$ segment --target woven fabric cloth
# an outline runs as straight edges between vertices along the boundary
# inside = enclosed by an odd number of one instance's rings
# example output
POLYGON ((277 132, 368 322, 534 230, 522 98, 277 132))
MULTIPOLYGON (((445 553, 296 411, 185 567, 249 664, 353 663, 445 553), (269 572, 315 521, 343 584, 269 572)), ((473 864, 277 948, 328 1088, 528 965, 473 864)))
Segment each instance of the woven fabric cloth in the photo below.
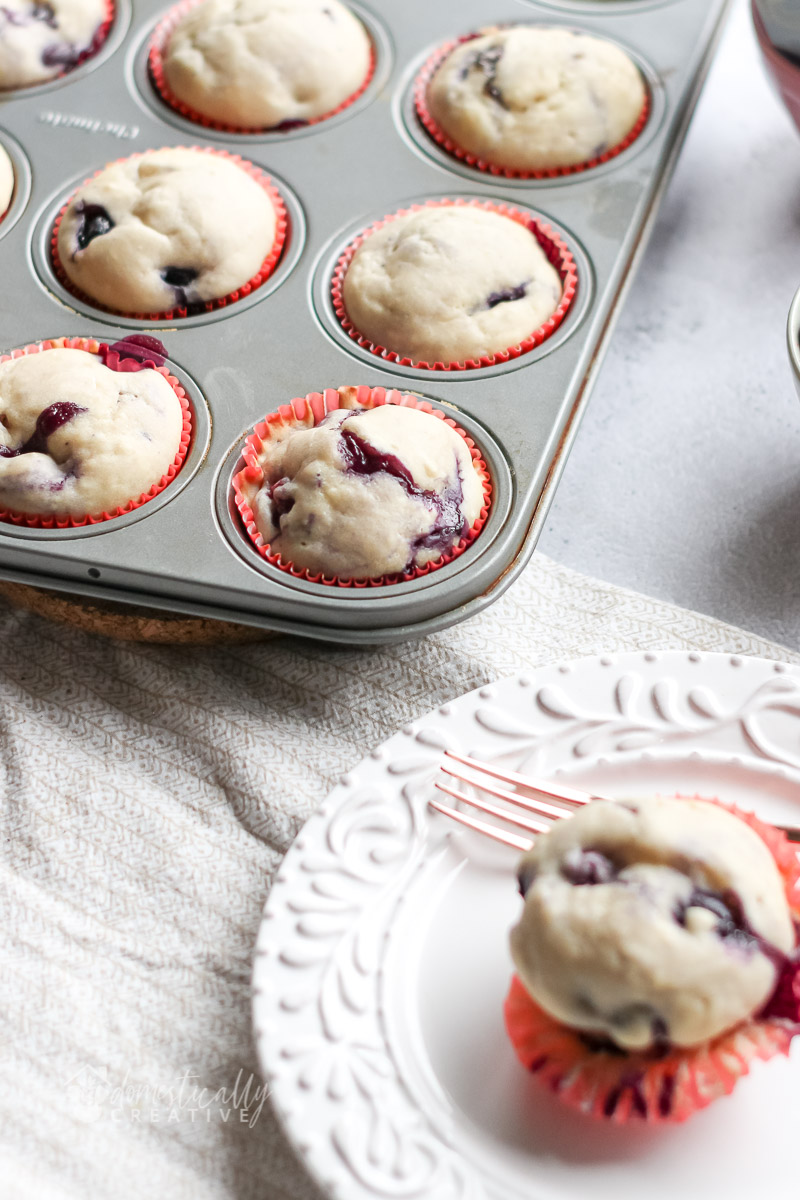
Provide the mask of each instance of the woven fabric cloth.
POLYGON ((251 1037, 249 984, 252 949, 272 875, 299 828, 337 778, 398 727, 464 692, 522 668, 607 651, 680 648, 728 651, 799 662, 800 656, 728 625, 578 575, 538 555, 515 585, 482 616, 418 643, 364 650, 289 639, 214 650, 124 645, 59 627, 37 617, 0 606, 0 771, 3 805, 1 1008, 4 1022, 0 1080, 0 1175, 4 1200, 139 1200, 145 1194, 176 1200, 309 1200, 316 1195, 275 1125, 258 1074, 251 1037))

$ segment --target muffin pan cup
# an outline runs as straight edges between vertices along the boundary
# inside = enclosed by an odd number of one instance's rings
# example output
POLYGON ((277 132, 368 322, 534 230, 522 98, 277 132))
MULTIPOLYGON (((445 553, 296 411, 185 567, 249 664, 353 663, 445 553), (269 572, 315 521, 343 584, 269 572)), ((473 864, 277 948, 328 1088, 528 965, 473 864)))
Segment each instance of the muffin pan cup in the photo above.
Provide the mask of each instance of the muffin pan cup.
POLYGON ((401 393, 395 389, 362 387, 356 388, 356 400, 362 409, 371 409, 387 404, 416 408, 446 422, 465 442, 483 486, 483 502, 480 513, 464 537, 442 556, 407 572, 370 578, 347 578, 334 575, 315 574, 284 559, 263 541, 244 491, 246 483, 261 483, 265 476, 258 460, 264 444, 277 429, 284 427, 313 428, 329 414, 342 406, 339 392, 333 389, 312 393, 302 398, 296 398, 265 418, 246 439, 244 451, 245 467, 233 477, 235 503, 252 545, 266 563, 299 578, 333 587, 380 587, 421 577, 447 564, 459 556, 478 535, 486 522, 491 504, 491 479, 478 450, 471 438, 443 411, 416 396, 401 393))
MULTIPOLYGON (((250 295, 269 279, 281 257, 287 237, 289 224, 286 206, 279 190, 264 172, 242 157, 217 148, 205 147, 190 147, 202 153, 214 154, 230 160, 248 174, 268 195, 275 213, 275 230, 273 242, 257 273, 234 290, 223 296, 198 303, 191 308, 179 307, 159 313, 133 313, 120 311, 116 313, 79 289, 68 275, 61 261, 58 249, 59 232, 62 220, 78 188, 60 209, 53 224, 50 240, 50 265, 61 286, 82 303, 99 310, 143 322, 179 320, 201 312, 210 313, 234 303, 250 295)), ((81 189, 115 162, 127 161, 118 158, 107 164, 81 183, 81 189)))
POLYGON ((189 394, 196 422, 184 467, 163 492, 135 512, 79 529, 31 528, 0 520, 0 576, 17 582, 351 644, 399 641, 435 631, 478 613, 502 593, 529 561, 583 412, 628 281, 644 245, 713 50, 729 0, 663 0, 657 5, 588 3, 560 9, 544 0, 465 0, 457 8, 410 0, 400 8, 352 5, 375 35, 375 77, 360 99, 328 122, 259 138, 188 125, 163 103, 141 67, 152 31, 168 10, 150 0, 136 3, 127 28, 127 0, 121 0, 108 40, 96 61, 44 89, 15 93, 0 115, 0 140, 31 167, 0 230, 0 269, 6 282, 1 351, 61 336, 79 336, 112 345, 135 326, 165 342, 169 370, 189 394), (270 568, 254 552, 236 505, 232 478, 245 467, 245 437, 265 415, 321 385, 352 385, 414 393, 449 415, 476 445, 491 478, 492 504, 480 534, 452 561, 413 580, 366 588, 337 588, 270 568), (52 223, 75 185, 115 158, 175 144, 219 147, 246 158, 278 183, 290 216, 288 238, 271 277, 251 296, 208 315, 135 323, 75 301, 60 285, 47 261, 52 223), (578 273, 575 294, 557 330, 524 354, 474 369, 433 371, 371 353, 343 330, 334 309, 330 281, 346 248, 374 222, 405 207, 456 198, 512 207, 547 225, 568 247, 578 273), (496 178, 444 153, 421 125, 414 109, 414 80, 435 49, 481 27, 529 20, 568 24, 616 40, 633 55, 646 77, 652 107, 643 132, 625 151, 590 170, 544 181, 496 178))
POLYGON ((162 374, 174 391, 182 410, 182 428, 179 445, 174 458, 167 471, 144 492, 112 510, 76 518, 71 516, 44 516, 5 509, 0 504, 0 522, 7 522, 33 529, 76 529, 91 525, 97 525, 135 511, 160 494, 177 476, 186 459, 192 440, 193 428, 191 407, 185 391, 178 379, 170 373, 167 367, 148 360, 122 358, 119 352, 96 340, 78 337, 66 338, 62 337, 20 347, 0 356, 0 364, 10 360, 55 349, 74 349, 97 355, 106 351, 105 362, 117 372, 138 371, 145 366, 162 374))
POLYGON ((650 98, 647 92, 640 112, 634 125, 622 140, 599 155, 580 163, 568 166, 531 170, 516 169, 488 161, 458 145, 438 123, 430 111, 427 98, 428 86, 439 68, 456 48, 481 36, 489 30, 478 30, 448 43, 437 49, 424 64, 417 77, 414 86, 414 103, 419 120, 427 132, 443 150, 482 172, 511 179, 528 180, 541 180, 576 174, 591 169, 611 160, 631 145, 644 129, 650 114, 650 98))
MULTIPOLYGON (((182 117, 206 129, 235 134, 271 133, 282 132, 281 127, 265 127, 261 129, 234 125, 220 122, 205 114, 198 112, 174 95, 167 82, 165 74, 164 57, 172 32, 184 16, 203 0, 185 0, 172 8, 158 23, 150 41, 148 51, 148 71, 153 87, 162 101, 182 117)), ((367 74, 359 87, 332 110, 302 122, 302 127, 314 126, 339 114, 361 97, 371 82, 375 73, 375 49, 373 45, 367 74)))
POLYGON ((467 200, 457 197, 452 199, 432 200, 403 209, 374 223, 350 243, 337 262, 331 283, 331 298, 336 316, 344 331, 363 348, 384 360, 431 371, 470 370, 507 362, 539 346, 554 333, 563 320, 575 296, 578 279, 574 258, 565 241, 546 223, 511 206, 474 198, 467 200), (521 342, 494 353, 463 361, 415 361, 393 350, 372 341, 360 333, 348 316, 343 294, 344 280, 349 266, 358 248, 376 231, 397 218, 427 207, 445 207, 450 206, 476 206, 513 220, 533 233, 552 266, 557 270, 562 282, 562 296, 555 310, 541 326, 534 330, 521 342))
POLYGON ((45 88, 57 83, 92 60, 103 51, 115 22, 120 20, 121 15, 118 0, 104 0, 105 16, 97 28, 88 47, 82 52, 73 66, 66 67, 59 73, 17 88, 4 88, 0 85, 0 100, 27 93, 31 89, 45 88))

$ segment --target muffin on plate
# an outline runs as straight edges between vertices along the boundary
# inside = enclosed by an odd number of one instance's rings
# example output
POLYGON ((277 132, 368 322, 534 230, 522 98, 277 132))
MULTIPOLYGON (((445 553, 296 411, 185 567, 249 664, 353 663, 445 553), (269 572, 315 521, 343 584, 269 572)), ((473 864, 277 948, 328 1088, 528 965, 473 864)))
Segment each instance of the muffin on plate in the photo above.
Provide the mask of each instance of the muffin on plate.
POLYGON ((325 408, 314 413, 306 402, 293 401, 294 410, 284 418, 283 409, 249 440, 248 465, 234 482, 251 537, 265 547, 265 556, 296 573, 336 580, 379 580, 388 576, 411 576, 434 563, 447 561, 473 537, 488 502, 488 477, 471 443, 452 421, 421 401, 382 389, 342 388, 325 392, 325 408))
POLYGON ((0 507, 5 517, 56 518, 77 522, 89 517, 114 515, 128 505, 140 503, 144 495, 160 486, 182 453, 186 410, 165 372, 109 354, 105 365, 99 353, 61 344, 48 349, 46 345, 0 362, 0 507))
POLYGON ((521 1061, 569 1102, 597 1116, 678 1122, 730 1089, 752 1060, 785 1049, 800 1030, 800 958, 796 924, 800 911, 800 867, 784 835, 750 816, 701 798, 657 797, 632 801, 594 801, 538 838, 520 863, 518 875, 525 902, 521 919, 511 932, 511 949, 517 972, 505 1010, 509 1032, 521 1061))
POLYGON ((0 89, 20 88, 47 81, 73 69, 96 48, 111 10, 106 0, 5 0, 0 12, 0 89))
POLYGON ((572 29, 520 25, 498 28, 464 40, 444 56, 430 76, 430 63, 417 90, 417 109, 430 132, 450 150, 477 160, 477 165, 523 174, 574 168, 610 155, 633 133, 649 98, 641 72, 624 50, 611 41, 572 29))
POLYGON ((371 72, 372 46, 363 24, 338 0, 203 0, 180 11, 159 54, 167 98, 185 105, 191 113, 231 127, 245 129, 282 129, 312 123, 332 114, 362 91, 371 72))
POLYGON ((59 221, 56 246, 57 264, 71 286, 104 307, 122 313, 158 314, 181 308, 195 308, 229 295, 255 278, 273 251, 278 231, 277 195, 255 169, 221 152, 184 148, 164 148, 112 163, 76 190, 59 221))
POLYGON ((372 228, 358 243, 342 279, 341 296, 346 317, 358 333, 371 344, 416 363, 459 363, 503 352, 524 342, 554 316, 565 294, 561 275, 551 262, 531 220, 517 219, 489 205, 446 202, 425 205, 392 217, 372 228))
POLYGON ((3 146, 0 144, 0 222, 8 209, 13 193, 15 181, 13 167, 9 156, 3 146))

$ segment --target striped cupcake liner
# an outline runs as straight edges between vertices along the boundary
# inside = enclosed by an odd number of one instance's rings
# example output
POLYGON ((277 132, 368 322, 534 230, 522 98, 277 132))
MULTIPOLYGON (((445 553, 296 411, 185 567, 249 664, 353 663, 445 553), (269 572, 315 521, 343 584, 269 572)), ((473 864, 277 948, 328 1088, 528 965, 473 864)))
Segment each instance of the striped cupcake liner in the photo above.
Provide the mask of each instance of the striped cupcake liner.
POLYGON ((375 222, 349 244, 338 259, 331 282, 331 298, 336 317, 343 330, 362 348, 382 359, 400 365, 435 371, 465 371, 506 363, 532 350, 547 340, 561 324, 574 299, 578 284, 578 275, 573 254, 564 240, 546 223, 512 206, 487 200, 455 198, 431 200, 402 209, 375 222), (375 232, 394 220, 423 209, 449 206, 477 207, 514 220, 532 233, 562 280, 562 295, 558 306, 546 321, 519 343, 500 351, 463 361, 437 362, 417 361, 372 341, 358 330, 347 313, 343 295, 344 278, 357 250, 375 232))
POLYGON ((113 510, 78 518, 59 516, 45 516, 22 513, 0 507, 0 521, 36 529, 68 529, 100 524, 136 510, 161 493, 178 474, 187 456, 192 440, 192 410, 184 389, 178 379, 171 374, 166 366, 148 358, 124 357, 126 350, 133 351, 135 346, 118 343, 122 348, 122 354, 116 349, 94 339, 79 337, 62 337, 27 345, 0 356, 0 364, 10 360, 55 349, 77 349, 102 357, 110 369, 123 372, 140 370, 144 368, 155 370, 167 380, 180 402, 182 413, 182 428, 178 450, 166 473, 145 492, 113 510))
POLYGON ((233 478, 234 500, 248 538, 256 551, 266 562, 294 578, 327 586, 359 589, 380 587, 409 581, 427 575, 459 557, 476 538, 488 519, 492 496, 492 484, 488 469, 480 451, 468 434, 446 413, 419 397, 391 389, 363 385, 355 388, 327 389, 294 399, 269 415, 255 427, 246 440, 243 453, 246 465, 233 478), (259 488, 265 478, 260 459, 265 442, 288 427, 309 429, 319 424, 329 413, 341 408, 371 409, 385 404, 393 404, 417 409, 443 421, 464 440, 482 483, 483 503, 479 515, 465 536, 450 550, 439 558, 405 573, 387 574, 376 578, 360 579, 329 576, 299 568, 272 550, 259 533, 254 516, 244 490, 246 486, 259 488))
MULTIPOLYGON (((789 1053, 792 1039, 800 1033, 800 951, 796 951, 777 981, 773 995, 761 1012, 698 1047, 674 1048, 662 1056, 589 1049, 579 1032, 555 1020, 534 1001, 519 978, 514 974, 504 1008, 506 1028, 520 1062, 565 1103, 590 1116, 622 1124, 632 1119, 653 1124, 680 1123, 718 1098, 731 1093, 738 1079, 747 1074, 753 1061, 789 1053)), ((793 846, 782 832, 734 806, 698 797, 727 809, 751 827, 766 844, 783 879, 787 903, 800 930, 800 862, 793 846)))
POLYGON ((262 187, 271 201, 275 214, 275 232, 272 245, 257 273, 241 286, 222 297, 156 313, 131 312, 110 309, 76 287, 65 271, 58 252, 58 239, 61 223, 68 208, 79 191, 114 163, 142 157, 149 151, 110 161, 79 185, 58 212, 50 235, 50 265, 61 286, 77 299, 96 309, 144 322, 153 321, 177 320, 223 309, 250 295, 270 278, 282 255, 289 230, 289 220, 286 206, 280 193, 267 174, 254 164, 236 154, 210 147, 170 147, 170 149, 188 149, 199 154, 215 155, 227 159, 244 171, 262 187))
POLYGON ((467 165, 485 173, 510 179, 531 180, 546 180, 584 172, 611 160, 628 148, 640 135, 647 123, 651 109, 650 93, 646 86, 644 103, 635 123, 624 139, 602 153, 580 163, 567 166, 533 170, 516 169, 493 163, 459 146, 436 121, 429 110, 427 98, 428 87, 435 73, 449 55, 459 46, 503 27, 499 27, 473 32, 446 43, 437 49, 426 61, 416 78, 413 91, 415 109, 418 117, 426 131, 441 148, 467 165))
POLYGON ((297 128, 314 126, 335 116, 349 107, 362 95, 372 81, 375 72, 376 60, 375 50, 372 45, 367 75, 357 89, 334 108, 325 113, 301 122, 288 122, 272 127, 253 127, 239 126, 219 121, 199 112, 176 97, 167 84, 164 63, 164 59, 172 32, 187 13, 204 0, 183 0, 164 16, 153 32, 148 51, 148 74, 153 87, 163 102, 184 118, 205 128, 225 133, 248 135, 274 133, 288 133, 297 128))

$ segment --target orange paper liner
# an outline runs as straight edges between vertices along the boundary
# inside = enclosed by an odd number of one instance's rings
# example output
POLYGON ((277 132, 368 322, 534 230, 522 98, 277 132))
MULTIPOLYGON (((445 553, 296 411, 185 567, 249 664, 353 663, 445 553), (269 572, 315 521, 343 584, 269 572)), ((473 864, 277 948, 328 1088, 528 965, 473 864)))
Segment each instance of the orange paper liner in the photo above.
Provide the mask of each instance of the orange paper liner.
POLYGON ((233 479, 235 502, 249 538, 260 555, 269 563, 293 577, 333 587, 372 588, 408 581, 424 576, 454 560, 474 541, 486 522, 491 504, 492 485, 487 467, 472 439, 454 420, 425 400, 396 390, 363 385, 354 390, 357 407, 372 408, 385 404, 393 404, 415 408, 441 419, 464 439, 483 484, 484 501, 479 515, 466 535, 449 551, 440 558, 405 573, 388 574, 377 578, 365 579, 344 578, 313 573, 297 567, 272 551, 257 529, 254 515, 242 490, 245 483, 260 485, 265 476, 258 459, 264 444, 278 428, 300 424, 310 428, 320 423, 328 413, 342 407, 338 389, 327 389, 294 399, 265 418, 246 439, 243 455, 247 465, 233 479))
POLYGON ((455 48, 485 34, 485 30, 468 34, 444 44, 433 53, 423 66, 415 81, 414 90, 414 101, 417 114, 426 131, 442 149, 470 166, 486 173, 511 179, 536 180, 555 178, 584 172, 610 160, 624 151, 639 137, 649 118, 651 105, 649 92, 645 84, 645 100, 635 123, 624 139, 603 153, 583 162, 567 166, 532 170, 517 169, 490 162, 469 151, 464 150, 440 127, 428 109, 427 94, 428 86, 437 69, 455 48))
MULTIPOLYGON (((179 447, 172 464, 158 482, 152 485, 148 491, 114 510, 79 518, 56 516, 49 517, 19 513, 0 507, 0 520, 32 528, 53 529, 69 529, 98 524, 136 510, 163 491, 179 472, 185 460, 190 446, 192 434, 192 414, 190 405, 180 381, 170 374, 166 366, 157 366, 152 362, 151 367, 166 378, 179 400, 183 416, 183 424, 179 447)), ((78 349, 97 355, 108 345, 93 339, 78 337, 62 337, 24 346, 13 350, 9 353, 0 355, 0 363, 57 348, 78 349)))
POLYGON ((0 97, 6 92, 24 91, 28 88, 40 86, 51 83, 72 73, 97 54, 104 43, 109 33, 115 17, 115 6, 113 0, 105 0, 106 15, 96 30, 90 43, 86 50, 82 52, 75 64, 70 67, 66 67, 56 74, 20 87, 5 89, 0 86, 0 97))
POLYGON ((574 258, 566 243, 548 224, 514 207, 486 200, 456 198, 432 200, 402 209, 375 222, 349 244, 338 260, 331 283, 331 294, 335 314, 342 327, 357 344, 384 360, 406 366, 439 371, 456 371, 476 369, 506 362, 530 351, 550 337, 562 322, 576 294, 578 279, 574 258), (478 207, 512 219, 533 233, 547 257, 562 278, 562 296, 558 306, 547 321, 518 344, 501 351, 462 361, 444 363, 417 361, 373 342, 360 333, 348 316, 343 296, 344 277, 357 250, 369 236, 393 220, 428 207, 444 207, 453 205, 478 207))
MULTIPOLYGON (((619 1053, 589 1049, 578 1032, 552 1018, 536 1003, 515 973, 504 1006, 506 1028, 519 1060, 565 1103, 590 1116, 622 1124, 632 1118, 655 1124, 680 1123, 718 1098, 731 1093, 738 1079, 749 1072, 752 1061, 789 1053, 791 1040, 800 1033, 800 1021, 774 1016, 754 1016, 696 1048, 674 1048, 660 1059, 640 1053, 619 1053)), ((694 797, 724 807, 749 825, 767 845, 783 878, 787 902, 796 919, 800 911, 800 862, 794 848, 782 832, 736 807, 703 797, 694 797)), ((800 1014, 800 966, 792 981, 794 1008, 800 1014)))
POLYGON ((374 47, 371 43, 370 59, 367 73, 360 86, 333 109, 316 117, 298 122, 287 121, 284 126, 260 127, 239 126, 217 121, 195 110, 174 95, 167 84, 164 67, 164 57, 171 34, 181 19, 202 0, 184 0, 168 12, 156 27, 151 38, 148 54, 148 71, 151 83, 162 100, 175 111, 185 118, 206 128, 227 133, 251 135, 261 133, 283 132, 288 133, 297 128, 304 128, 318 124, 336 115, 350 106, 363 94, 374 76, 376 62, 374 47))
MULTIPOLYGON (((116 162, 128 161, 126 157, 114 160, 98 170, 80 185, 61 208, 54 222, 50 240, 50 260, 53 271, 62 286, 76 298, 96 309, 141 321, 154 321, 173 320, 210 312, 226 307, 249 295, 270 277, 282 254, 288 230, 288 215, 282 196, 265 172, 239 155, 209 147, 169 147, 176 149, 190 149, 200 154, 216 155, 230 160, 254 179, 268 195, 275 211, 275 233, 272 246, 256 274, 242 286, 222 297, 186 307, 179 307, 158 313, 126 312, 109 308, 77 288, 64 270, 58 251, 58 238, 60 226, 65 213, 78 191, 116 162)), ((127 157, 138 158, 149 152, 142 152, 127 157)))

